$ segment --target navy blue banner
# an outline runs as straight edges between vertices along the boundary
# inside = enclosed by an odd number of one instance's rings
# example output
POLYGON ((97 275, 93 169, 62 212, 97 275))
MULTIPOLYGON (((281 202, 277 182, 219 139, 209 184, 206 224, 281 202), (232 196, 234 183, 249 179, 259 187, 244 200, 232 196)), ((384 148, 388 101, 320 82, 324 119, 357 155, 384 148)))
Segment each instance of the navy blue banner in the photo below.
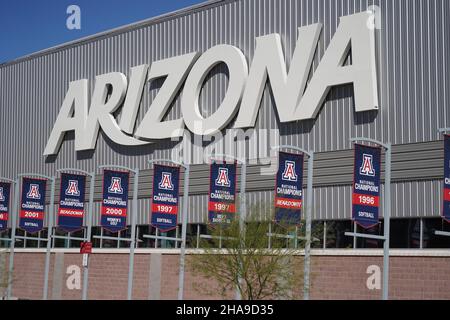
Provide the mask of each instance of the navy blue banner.
POLYGON ((357 224, 366 229, 373 227, 379 223, 378 216, 379 216, 380 190, 381 162, 381 148, 377 147, 371 147, 358 144, 355 144, 354 171, 354 177, 352 197, 352 218, 357 224))
POLYGON ((292 225, 299 225, 301 221, 303 190, 303 174, 304 154, 295 154, 283 152, 279 152, 279 159, 278 170, 276 176, 276 180, 275 197, 274 201, 275 205, 275 222, 281 225, 287 226, 292 225))
POLYGON ((62 229, 68 232, 72 232, 82 228, 85 209, 84 207, 85 197, 85 188, 86 176, 66 173, 62 173, 61 175, 60 198, 58 214, 58 226, 62 229))
POLYGON ((230 164, 222 164, 212 163, 210 166, 210 188, 208 206, 208 221, 212 224, 230 224, 234 218, 236 211, 236 170, 237 166, 236 163, 230 164))
POLYGON ((443 210, 442 214, 443 218, 448 222, 450 222, 450 135, 444 135, 444 171, 443 202, 443 210))
POLYGON ((8 222, 10 211, 10 197, 11 183, 4 182, 0 182, 0 231, 2 231, 8 228, 8 222))
POLYGON ((103 179, 103 198, 101 208, 101 226, 106 229, 112 232, 118 232, 126 228, 128 199, 129 177, 129 172, 116 171, 110 170, 104 170, 103 179))
POLYGON ((179 190, 180 168, 172 166, 154 165, 153 190, 151 208, 151 225, 157 228, 162 232, 166 232, 173 229, 177 226, 179 206, 179 190))
POLYGON ((19 228, 20 228, 30 233, 35 233, 41 231, 43 228, 45 209, 46 185, 47 180, 43 179, 29 178, 22 178, 22 187, 20 207, 20 213, 19 228))

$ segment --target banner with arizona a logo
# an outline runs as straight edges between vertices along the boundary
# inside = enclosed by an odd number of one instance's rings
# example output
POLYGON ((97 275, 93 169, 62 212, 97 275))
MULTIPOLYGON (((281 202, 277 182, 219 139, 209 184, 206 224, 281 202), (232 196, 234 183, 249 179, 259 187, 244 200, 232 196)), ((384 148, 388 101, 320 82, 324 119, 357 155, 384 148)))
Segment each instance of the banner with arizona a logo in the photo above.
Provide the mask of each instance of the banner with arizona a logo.
POLYGON ((377 147, 371 147, 358 144, 355 144, 354 173, 354 177, 352 199, 352 218, 356 223, 366 229, 374 226, 378 224, 380 186, 381 166, 381 148, 377 147))
POLYGON ((86 176, 74 174, 62 173, 61 177, 60 200, 58 214, 58 226, 65 231, 72 232, 81 229, 83 224, 85 193, 85 186, 86 176))
POLYGON ((103 185, 103 198, 101 208, 101 226, 106 229, 112 232, 118 232, 126 228, 128 198, 129 176, 129 172, 116 171, 110 170, 104 170, 103 185))
POLYGON ((43 227, 45 208, 45 198, 46 184, 47 180, 43 179, 29 178, 24 177, 22 180, 22 187, 20 207, 19 224, 20 228, 30 233, 35 233, 41 231, 43 227))
POLYGON ((295 154, 283 152, 279 152, 279 164, 276 177, 275 200, 275 222, 281 225, 299 225, 301 221, 302 202, 303 194, 303 170, 304 158, 303 154, 295 154))
POLYGON ((211 224, 230 224, 236 212, 236 170, 237 166, 236 163, 230 164, 222 164, 212 163, 210 167, 210 188, 208 206, 208 219, 211 224))
POLYGON ((7 229, 8 225, 10 199, 10 196, 11 184, 6 182, 0 182, 0 231, 7 229))
POLYGON ((444 180, 443 193, 444 191, 443 198, 443 219, 444 219, 448 222, 450 222, 450 135, 444 135, 444 180))
POLYGON ((179 206, 179 190, 180 168, 174 166, 154 165, 153 191, 151 209, 151 224, 162 232, 166 232, 175 228, 177 225, 179 206))

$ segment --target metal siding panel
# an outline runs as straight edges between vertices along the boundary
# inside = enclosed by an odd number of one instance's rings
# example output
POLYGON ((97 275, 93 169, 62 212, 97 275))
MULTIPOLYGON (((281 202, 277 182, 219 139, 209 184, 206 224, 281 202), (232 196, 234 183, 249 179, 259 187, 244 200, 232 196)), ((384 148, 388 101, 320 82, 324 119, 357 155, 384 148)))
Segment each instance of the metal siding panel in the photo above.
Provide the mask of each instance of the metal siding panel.
MULTIPOLYGON (((380 6, 382 14, 382 29, 377 31, 379 75, 380 109, 378 113, 355 114, 353 105, 351 85, 332 89, 316 121, 282 124, 280 142, 302 146, 320 152, 315 163, 315 219, 349 218, 352 151, 338 151, 352 148, 348 138, 355 135, 364 135, 394 143, 398 152, 393 155, 393 177, 395 184, 393 199, 393 217, 424 216, 438 216, 440 207, 442 147, 440 142, 428 144, 414 144, 439 139, 436 128, 450 125, 447 109, 450 71, 448 62, 450 21, 446 17, 450 12, 449 2, 444 0, 413 1, 305 0, 243 0, 212 3, 202 8, 113 33, 58 49, 33 57, 0 66, 0 129, 2 154, 0 165, 1 175, 11 177, 21 172, 29 171, 52 175, 57 168, 72 166, 91 171, 101 164, 112 163, 148 169, 147 158, 172 157, 170 148, 174 145, 167 141, 138 150, 112 145, 99 135, 96 151, 75 154, 73 134, 66 138, 56 159, 48 161, 42 157, 42 152, 70 82, 83 78, 89 79, 89 90, 92 95, 96 75, 108 72, 122 72, 128 76, 131 67, 169 57, 196 51, 203 52, 214 45, 224 43, 238 46, 250 62, 254 53, 255 37, 275 32, 280 33, 286 61, 289 67, 296 42, 298 27, 319 22, 324 24, 312 69, 316 69, 337 27, 339 16, 366 10, 368 5, 374 3, 380 6)), ((204 113, 209 116, 216 110, 226 93, 227 79, 224 66, 219 66, 212 73, 201 94, 200 101, 204 113)), ((206 218, 207 185, 208 179, 201 170, 192 174, 189 220, 199 222, 206 218)), ((256 166, 248 178, 250 204, 258 204, 272 198, 273 176, 261 177, 256 166)), ((268 85, 262 98, 256 131, 261 135, 264 128, 276 129, 279 125, 268 85)), ((149 223, 148 215, 151 174, 142 181, 139 192, 139 223, 149 223)), ((164 81, 155 81, 151 88, 146 86, 138 116, 139 124, 164 81)), ((249 140, 249 145, 262 147, 255 155, 265 158, 274 138, 253 136, 249 140)), ((175 119, 181 116, 179 94, 166 118, 175 119)), ((100 198, 100 177, 96 177, 96 199, 100 198)), ((95 217, 98 222, 98 203, 95 217)))

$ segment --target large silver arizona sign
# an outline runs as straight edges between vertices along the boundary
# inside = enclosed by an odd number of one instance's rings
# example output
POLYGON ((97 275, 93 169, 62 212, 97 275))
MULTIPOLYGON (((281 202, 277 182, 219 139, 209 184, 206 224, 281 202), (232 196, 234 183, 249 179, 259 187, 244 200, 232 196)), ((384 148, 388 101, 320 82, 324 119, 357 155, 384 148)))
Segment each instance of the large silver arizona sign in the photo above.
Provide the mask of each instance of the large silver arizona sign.
POLYGON ((95 149, 100 127, 113 142, 123 145, 136 146, 151 143, 158 139, 180 137, 185 127, 196 135, 211 135, 225 128, 236 117, 233 128, 254 127, 264 88, 269 79, 280 123, 315 118, 331 88, 338 85, 353 84, 355 107, 356 112, 378 109, 377 75, 375 57, 375 36, 369 22, 373 18, 369 11, 340 18, 339 25, 311 80, 307 82, 322 29, 321 23, 299 28, 296 46, 288 72, 279 34, 270 34, 256 38, 256 46, 252 62, 249 69, 245 56, 239 48, 231 45, 217 45, 200 54, 196 52, 153 62, 150 67, 144 64, 131 68, 129 80, 120 71, 96 76, 94 89, 89 104, 88 79, 71 82, 43 154, 45 155, 57 154, 66 132, 75 130, 75 147, 77 151, 95 149), (217 111, 204 119, 199 109, 199 94, 209 71, 220 63, 226 64, 229 72, 228 89, 217 111), (136 118, 146 82, 165 77, 166 79, 143 119, 136 128, 136 118), (181 105, 182 118, 168 121, 162 120, 182 86, 181 105), (343 65, 351 49, 351 65, 343 65), (120 121, 113 116, 120 110, 120 121))

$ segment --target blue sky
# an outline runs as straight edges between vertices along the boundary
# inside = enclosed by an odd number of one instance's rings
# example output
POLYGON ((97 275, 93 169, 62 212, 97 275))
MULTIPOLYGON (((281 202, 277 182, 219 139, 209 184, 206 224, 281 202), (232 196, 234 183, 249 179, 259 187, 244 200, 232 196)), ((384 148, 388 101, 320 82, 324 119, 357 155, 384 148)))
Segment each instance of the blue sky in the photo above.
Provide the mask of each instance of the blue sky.
POLYGON ((0 64, 40 50, 103 31, 152 17, 203 2, 205 0, 33 0, 0 0, 0 64), (80 6, 81 14, 81 30, 69 30, 66 26, 66 21, 69 16, 66 11, 71 4, 80 6))

